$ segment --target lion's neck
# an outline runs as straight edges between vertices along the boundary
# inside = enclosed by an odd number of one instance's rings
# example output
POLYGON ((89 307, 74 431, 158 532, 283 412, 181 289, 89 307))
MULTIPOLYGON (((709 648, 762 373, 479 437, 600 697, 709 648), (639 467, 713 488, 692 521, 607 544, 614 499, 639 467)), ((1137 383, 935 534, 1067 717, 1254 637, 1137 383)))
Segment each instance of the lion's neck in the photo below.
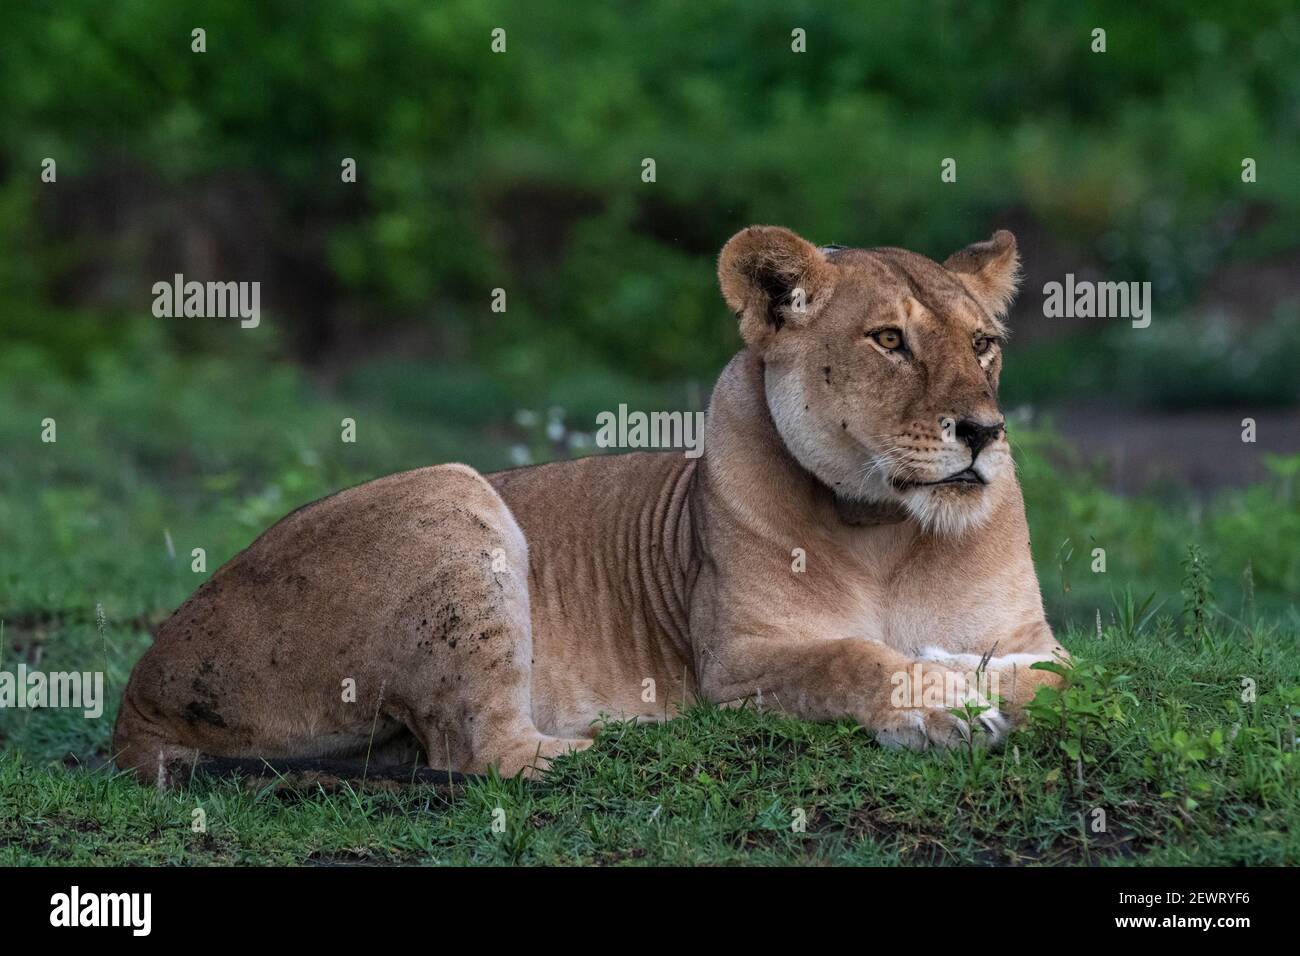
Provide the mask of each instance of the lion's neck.
POLYGON ((898 524, 908 519, 908 513, 904 507, 896 503, 882 503, 851 501, 834 495, 834 504, 837 516, 844 525, 852 527, 869 527, 898 524))

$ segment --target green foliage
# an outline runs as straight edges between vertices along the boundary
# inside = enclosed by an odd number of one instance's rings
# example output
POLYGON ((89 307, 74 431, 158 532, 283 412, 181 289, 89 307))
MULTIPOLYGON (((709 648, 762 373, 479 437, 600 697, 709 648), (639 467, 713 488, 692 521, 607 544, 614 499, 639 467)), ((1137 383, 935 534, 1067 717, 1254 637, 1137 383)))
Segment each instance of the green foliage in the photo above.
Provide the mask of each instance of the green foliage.
MULTIPOLYGON (((1191 793, 1208 794, 1213 788, 1212 776, 1205 768, 1207 763, 1222 759, 1225 751, 1225 735, 1222 727, 1216 727, 1206 734, 1189 734, 1185 729, 1160 729, 1150 739, 1150 755, 1146 760, 1146 769, 1151 778, 1163 781, 1166 787, 1177 787, 1184 792, 1181 805, 1188 811, 1196 809, 1199 804, 1191 793)), ((1174 789, 1165 789, 1160 796, 1168 798, 1176 796, 1174 789)))
POLYGON ((1264 456, 1272 478, 1267 482, 1226 495, 1217 509, 1207 519, 1207 527, 1215 543, 1219 566, 1235 573, 1243 573, 1248 566, 1251 570, 1251 593, 1268 591, 1300 595, 1300 548, 1294 546, 1300 535, 1300 453, 1286 456, 1264 456))
POLYGON ((1112 596, 1116 625, 1122 638, 1132 640, 1145 631, 1155 617, 1164 602, 1155 603, 1156 594, 1154 590, 1139 602, 1130 584, 1119 597, 1112 596))
MULTIPOLYGON (((949 713, 961 720, 964 726, 963 732, 964 737, 960 744, 966 755, 970 773, 974 775, 978 775, 983 756, 982 742, 986 729, 979 719, 980 715, 993 708, 1001 705, 1001 698, 993 697, 986 703, 980 703, 976 698, 968 699, 959 706, 949 708, 949 713)), ((976 686, 982 685, 989 655, 986 654, 976 671, 976 686)))
POLYGON ((1300 590, 1300 550, 1291 545, 1300 535, 1300 484, 1292 476, 1300 465, 1300 455, 1266 457, 1272 475, 1266 482, 1244 489, 1224 490, 1207 503, 1178 495, 1118 495, 1103 489, 1096 466, 1087 464, 1052 428, 1013 427, 1010 434, 1031 527, 1031 545, 1046 601, 1058 614, 1093 616, 1097 608, 1111 606, 1116 588, 1130 587, 1145 593, 1156 591, 1156 605, 1174 597, 1181 588, 1187 543, 1196 539, 1208 560, 1238 581, 1250 565, 1252 602, 1260 612, 1285 613, 1300 590), (1092 546, 1105 547, 1107 558, 1106 573, 1092 573, 1092 546), (1074 547, 1079 541, 1089 541, 1089 547, 1074 547))
MULTIPOLYGON (((274 366, 252 355, 238 361, 179 362, 148 340, 122 357, 99 356, 85 380, 70 380, 56 372, 41 353, 17 349, 0 355, 0 501, 0 618, 73 612, 84 618, 100 602, 114 620, 171 609, 269 524, 297 506, 368 477, 459 457, 470 442, 467 431, 433 421, 415 422, 383 415, 364 403, 323 400, 293 367, 274 366), (339 441, 342 418, 355 417, 364 440, 352 445, 339 441), (207 550, 206 574, 191 573, 190 554, 195 546, 207 550), (40 442, 41 422, 48 417, 57 422, 57 442, 40 442)), ((479 459, 485 467, 505 464, 504 450, 487 445, 479 459)))
MULTIPOLYGON (((726 236, 746 222, 786 222, 818 241, 904 245, 939 258, 1001 225, 1029 222, 1042 242, 1159 289, 1162 317, 1141 336, 1115 336, 1068 359, 1040 361, 1032 347, 1009 387, 1027 397, 1085 382, 1110 386, 1118 366, 1125 391, 1294 400, 1295 334, 1284 330, 1279 347, 1202 348, 1172 316, 1229 257, 1249 262, 1293 249, 1300 165, 1292 115, 1300 61, 1293 53, 1297 14, 1285 0, 1253 4, 1247 14, 1209 1, 1151 4, 1045 2, 1013 15, 947 0, 844 6, 770 0, 732 6, 659 2, 615 5, 578 15, 564 2, 341 0, 164 6, 140 0, 109 4, 73 0, 8 10, 0 78, 7 99, 0 134, 0 291, 12 340, 48 347, 69 370, 83 371, 88 352, 114 347, 145 314, 143 289, 176 260, 178 230, 235 258, 249 246, 267 253, 247 263, 261 273, 287 261, 350 327, 423 329, 438 350, 537 381, 578 364, 669 381, 712 374, 734 349, 735 333, 719 305, 711 264, 726 236), (1244 142, 1261 169, 1247 196, 1238 176, 1244 142), (960 189, 938 180, 940 158, 957 157, 960 189), (58 190, 38 182, 43 157, 59 160, 58 190), (508 313, 487 311, 491 289, 509 284, 508 313), (807 29, 809 53, 790 52, 791 23, 807 29), (1090 52, 1090 30, 1104 22, 1108 52, 1090 52), (358 182, 340 183, 341 157, 357 159, 358 182), (190 30, 207 29, 207 53, 190 53, 190 30), (490 52, 489 32, 506 28, 508 52, 490 52), (657 182, 641 182, 642 158, 657 160, 657 182), (210 209, 247 209, 232 226, 210 209)), ((330 319, 306 305, 288 318, 307 336, 330 319)), ((195 332, 176 326, 176 345, 193 346, 195 332)))
POLYGON ((1138 334, 1123 324, 1022 344, 1013 339, 1007 350, 1007 365, 1000 388, 1001 400, 1009 407, 1060 401, 1067 396, 1090 397, 1105 395, 1109 401, 1150 408, 1181 409, 1289 407, 1300 401, 1300 378, 1293 372, 1300 363, 1300 315, 1294 302, 1250 324, 1237 324, 1191 305, 1185 313, 1158 318, 1138 334))
POLYGON ((1214 600, 1212 592, 1212 580, 1205 556, 1201 548, 1195 543, 1188 545, 1181 591, 1183 599, 1184 633, 1189 637, 1202 641, 1209 636, 1210 617, 1214 610, 1214 600))
POLYGON ((1132 679, 1127 675, 1114 673, 1102 662, 1083 658, 1070 661, 1048 661, 1031 664, 1031 669, 1051 672, 1063 678, 1063 686, 1041 685, 1032 700, 1025 707, 1031 739, 1051 747, 1062 761, 1062 776, 1071 785, 1084 783, 1084 766, 1097 762, 1096 747, 1104 741, 1111 727, 1128 720, 1126 708, 1137 705, 1136 697, 1124 687, 1132 679))
POLYGON ((1230 771, 1239 790, 1267 802, 1281 798, 1286 782, 1299 767, 1297 725, 1300 714, 1300 686, 1280 682, 1270 692, 1259 695, 1258 701, 1244 693, 1223 703, 1224 722, 1198 728, 1189 726, 1185 713, 1167 713, 1151 730, 1143 763, 1144 774, 1159 789, 1161 798, 1174 801, 1184 815, 1198 809, 1204 801, 1231 799, 1230 792, 1234 787, 1225 776, 1230 771))

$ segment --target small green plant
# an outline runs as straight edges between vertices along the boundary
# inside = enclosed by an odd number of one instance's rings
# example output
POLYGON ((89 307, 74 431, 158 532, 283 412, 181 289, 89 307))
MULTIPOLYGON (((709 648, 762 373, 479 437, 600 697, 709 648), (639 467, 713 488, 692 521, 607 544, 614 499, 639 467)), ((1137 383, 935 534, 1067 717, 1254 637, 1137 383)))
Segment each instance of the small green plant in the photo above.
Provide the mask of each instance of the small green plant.
POLYGON ((1076 659, 1072 661, 1046 661, 1032 664, 1030 669, 1048 671, 1062 677, 1063 686, 1041 685, 1025 709, 1030 734, 1053 749, 1062 761, 1061 770, 1052 776, 1064 776, 1071 791, 1084 784, 1084 767, 1097 762, 1096 745, 1102 741, 1106 730, 1127 720, 1125 705, 1137 703, 1136 698, 1122 686, 1130 680, 1128 675, 1114 674, 1101 662, 1076 659))
POLYGON ((1252 562, 1248 560, 1242 574, 1242 618, 1248 628, 1253 630, 1257 623, 1255 604, 1255 583, 1252 562))
MULTIPOLYGON (((985 726, 979 719, 981 714, 1002 704, 1001 698, 996 696, 986 699, 981 696, 968 699, 959 706, 949 708, 949 713, 963 721, 967 730, 962 742, 965 748, 970 770, 974 774, 978 769, 983 751, 977 744, 977 737, 982 733, 987 733, 985 726)), ((985 687, 985 675, 992 653, 991 649, 983 655, 975 671, 975 688, 985 687)))
POLYGON ((1127 639, 1135 638, 1147 628, 1165 602, 1155 603, 1156 593, 1152 592, 1145 598, 1139 601, 1130 586, 1126 586, 1122 595, 1111 595, 1115 611, 1115 620, 1120 636, 1127 639))
POLYGON ((1207 560, 1199 545, 1189 544, 1183 565, 1184 573, 1182 583, 1182 590, 1184 617, 1184 633, 1189 637, 1203 641, 1211 635, 1209 625, 1214 605, 1212 590, 1212 580, 1207 560))
POLYGON ((1061 584, 1063 593, 1069 593, 1071 589, 1068 577, 1068 564, 1073 556, 1073 547, 1071 539, 1066 538, 1057 549, 1056 556, 1056 561, 1061 580, 1061 584))
POLYGON ((1144 759, 1144 766, 1149 776, 1165 788, 1160 795, 1166 799, 1182 795, 1180 806, 1188 814, 1200 804, 1191 794, 1208 795, 1212 789, 1211 777, 1204 769, 1206 765, 1222 758, 1225 752, 1226 738, 1223 729, 1216 727, 1207 734, 1194 734, 1182 728, 1165 727, 1154 732, 1148 742, 1150 754, 1144 759))

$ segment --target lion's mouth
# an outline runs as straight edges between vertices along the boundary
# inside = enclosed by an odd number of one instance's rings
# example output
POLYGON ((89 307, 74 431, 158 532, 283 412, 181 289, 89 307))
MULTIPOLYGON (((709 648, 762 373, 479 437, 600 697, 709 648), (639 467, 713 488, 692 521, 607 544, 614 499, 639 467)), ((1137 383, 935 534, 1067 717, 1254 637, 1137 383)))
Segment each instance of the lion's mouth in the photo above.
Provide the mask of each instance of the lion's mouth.
POLYGON ((894 480, 894 486, 900 490, 906 490, 921 487, 932 487, 944 485, 984 485, 988 482, 970 466, 954 474, 935 481, 894 480))

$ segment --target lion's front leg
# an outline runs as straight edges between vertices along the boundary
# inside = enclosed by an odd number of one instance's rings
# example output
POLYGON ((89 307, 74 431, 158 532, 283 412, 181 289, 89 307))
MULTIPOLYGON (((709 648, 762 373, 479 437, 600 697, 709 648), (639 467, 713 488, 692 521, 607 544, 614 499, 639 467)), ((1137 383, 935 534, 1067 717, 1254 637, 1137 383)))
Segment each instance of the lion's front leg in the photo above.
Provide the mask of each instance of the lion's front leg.
POLYGON ((732 704, 747 700, 809 720, 826 721, 850 718, 873 732, 884 746, 918 749, 958 746, 970 739, 970 727, 954 710, 968 704, 984 708, 975 718, 984 729, 983 739, 1000 743, 1011 724, 968 683, 965 672, 938 662, 913 659, 879 642, 859 639, 813 639, 743 636, 701 645, 696 652, 701 692, 714 703, 732 704))

